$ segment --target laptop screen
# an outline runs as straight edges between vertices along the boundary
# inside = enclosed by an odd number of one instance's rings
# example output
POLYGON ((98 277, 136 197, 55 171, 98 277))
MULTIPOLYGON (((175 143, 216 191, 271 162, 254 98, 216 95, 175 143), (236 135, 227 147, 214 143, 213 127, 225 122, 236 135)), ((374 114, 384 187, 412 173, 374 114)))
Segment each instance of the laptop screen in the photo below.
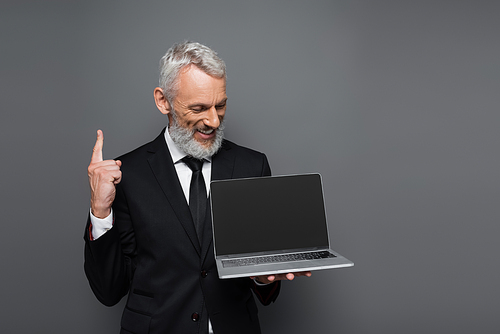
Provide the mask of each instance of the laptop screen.
POLYGON ((215 181, 211 182, 211 199, 213 224, 216 252, 218 256, 225 255, 318 247, 324 248, 328 247, 328 236, 321 178, 319 174, 303 174, 297 175, 215 181))

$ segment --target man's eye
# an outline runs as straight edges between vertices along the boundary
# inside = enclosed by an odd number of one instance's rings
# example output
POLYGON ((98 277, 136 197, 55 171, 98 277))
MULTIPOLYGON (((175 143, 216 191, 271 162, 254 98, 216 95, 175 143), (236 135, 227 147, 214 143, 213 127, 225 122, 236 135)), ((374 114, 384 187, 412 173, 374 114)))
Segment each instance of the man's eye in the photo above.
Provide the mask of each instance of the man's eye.
POLYGON ((222 105, 218 105, 217 104, 216 109, 220 109, 218 110, 225 108, 226 105, 224 104, 222 105))

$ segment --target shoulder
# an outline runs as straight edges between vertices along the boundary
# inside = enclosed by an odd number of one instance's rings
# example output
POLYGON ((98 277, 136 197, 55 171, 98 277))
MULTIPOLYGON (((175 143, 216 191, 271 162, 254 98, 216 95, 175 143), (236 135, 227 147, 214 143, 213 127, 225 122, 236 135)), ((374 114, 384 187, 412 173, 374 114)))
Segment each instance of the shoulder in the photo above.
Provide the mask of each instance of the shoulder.
POLYGON ((237 156, 241 156, 249 158, 261 159, 265 158, 265 154, 256 150, 245 147, 237 144, 233 142, 226 139, 224 139, 224 140, 221 147, 220 153, 226 152, 233 155, 237 156))
POLYGON ((132 161, 144 158, 148 158, 151 154, 156 152, 159 150, 167 150, 166 144, 164 138, 164 129, 155 139, 134 149, 133 150, 118 157, 117 160, 126 161, 132 161))
POLYGON ((229 140, 224 140, 220 150, 213 158, 214 167, 218 173, 212 175, 217 179, 232 178, 250 177, 267 176, 271 174, 269 164, 265 154, 256 150, 241 146, 229 140), (226 169, 227 174, 219 174, 219 169, 226 169), (229 168, 231 171, 229 174, 229 168))

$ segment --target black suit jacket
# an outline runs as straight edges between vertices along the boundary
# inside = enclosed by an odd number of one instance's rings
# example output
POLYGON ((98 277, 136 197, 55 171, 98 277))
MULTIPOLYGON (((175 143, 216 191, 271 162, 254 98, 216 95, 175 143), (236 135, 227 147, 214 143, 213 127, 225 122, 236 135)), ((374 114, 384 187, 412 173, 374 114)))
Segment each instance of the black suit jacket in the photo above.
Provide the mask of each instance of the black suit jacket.
MULTIPOLYGON (((117 187, 116 197, 113 204, 114 216, 113 228, 96 240, 91 240, 90 218, 87 224, 85 235, 85 272, 95 296, 104 304, 110 306, 115 304, 128 292, 128 298, 121 322, 121 333, 206 333, 208 317, 216 334, 233 333, 260 333, 256 304, 251 291, 253 290, 262 303, 266 305, 275 300, 279 292, 280 282, 258 288, 250 278, 228 279, 222 280, 218 278, 214 257, 210 217, 208 213, 202 243, 198 241, 191 215, 164 138, 164 130, 155 140, 119 158, 122 162, 122 181, 117 187)), ((271 175, 266 156, 261 153, 224 141, 220 151, 212 158, 212 180, 271 175)))

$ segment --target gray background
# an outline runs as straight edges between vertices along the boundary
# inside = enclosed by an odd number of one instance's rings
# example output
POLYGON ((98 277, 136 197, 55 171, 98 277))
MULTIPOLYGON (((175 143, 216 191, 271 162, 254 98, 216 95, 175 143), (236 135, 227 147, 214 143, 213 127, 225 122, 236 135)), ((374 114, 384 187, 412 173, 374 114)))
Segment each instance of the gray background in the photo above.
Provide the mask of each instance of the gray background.
POLYGON ((152 93, 157 81, 158 61, 172 43, 191 38, 213 47, 229 65, 227 138, 268 154, 274 174, 320 172, 324 178, 330 234, 335 249, 355 262, 354 268, 315 272, 312 277, 284 283, 278 303, 261 310, 263 333, 498 333, 500 326, 500 292, 499 157, 500 2, 494 1, 211 1, 180 1, 174 3, 166 1, 3 1, 0 6, 1 202, 2 226, 0 292, 0 332, 5 333, 117 333, 123 302, 112 308, 101 306, 92 294, 83 272, 83 231, 89 205, 86 171, 98 127, 105 131, 104 158, 112 158, 153 139, 167 122, 154 106, 152 93))

